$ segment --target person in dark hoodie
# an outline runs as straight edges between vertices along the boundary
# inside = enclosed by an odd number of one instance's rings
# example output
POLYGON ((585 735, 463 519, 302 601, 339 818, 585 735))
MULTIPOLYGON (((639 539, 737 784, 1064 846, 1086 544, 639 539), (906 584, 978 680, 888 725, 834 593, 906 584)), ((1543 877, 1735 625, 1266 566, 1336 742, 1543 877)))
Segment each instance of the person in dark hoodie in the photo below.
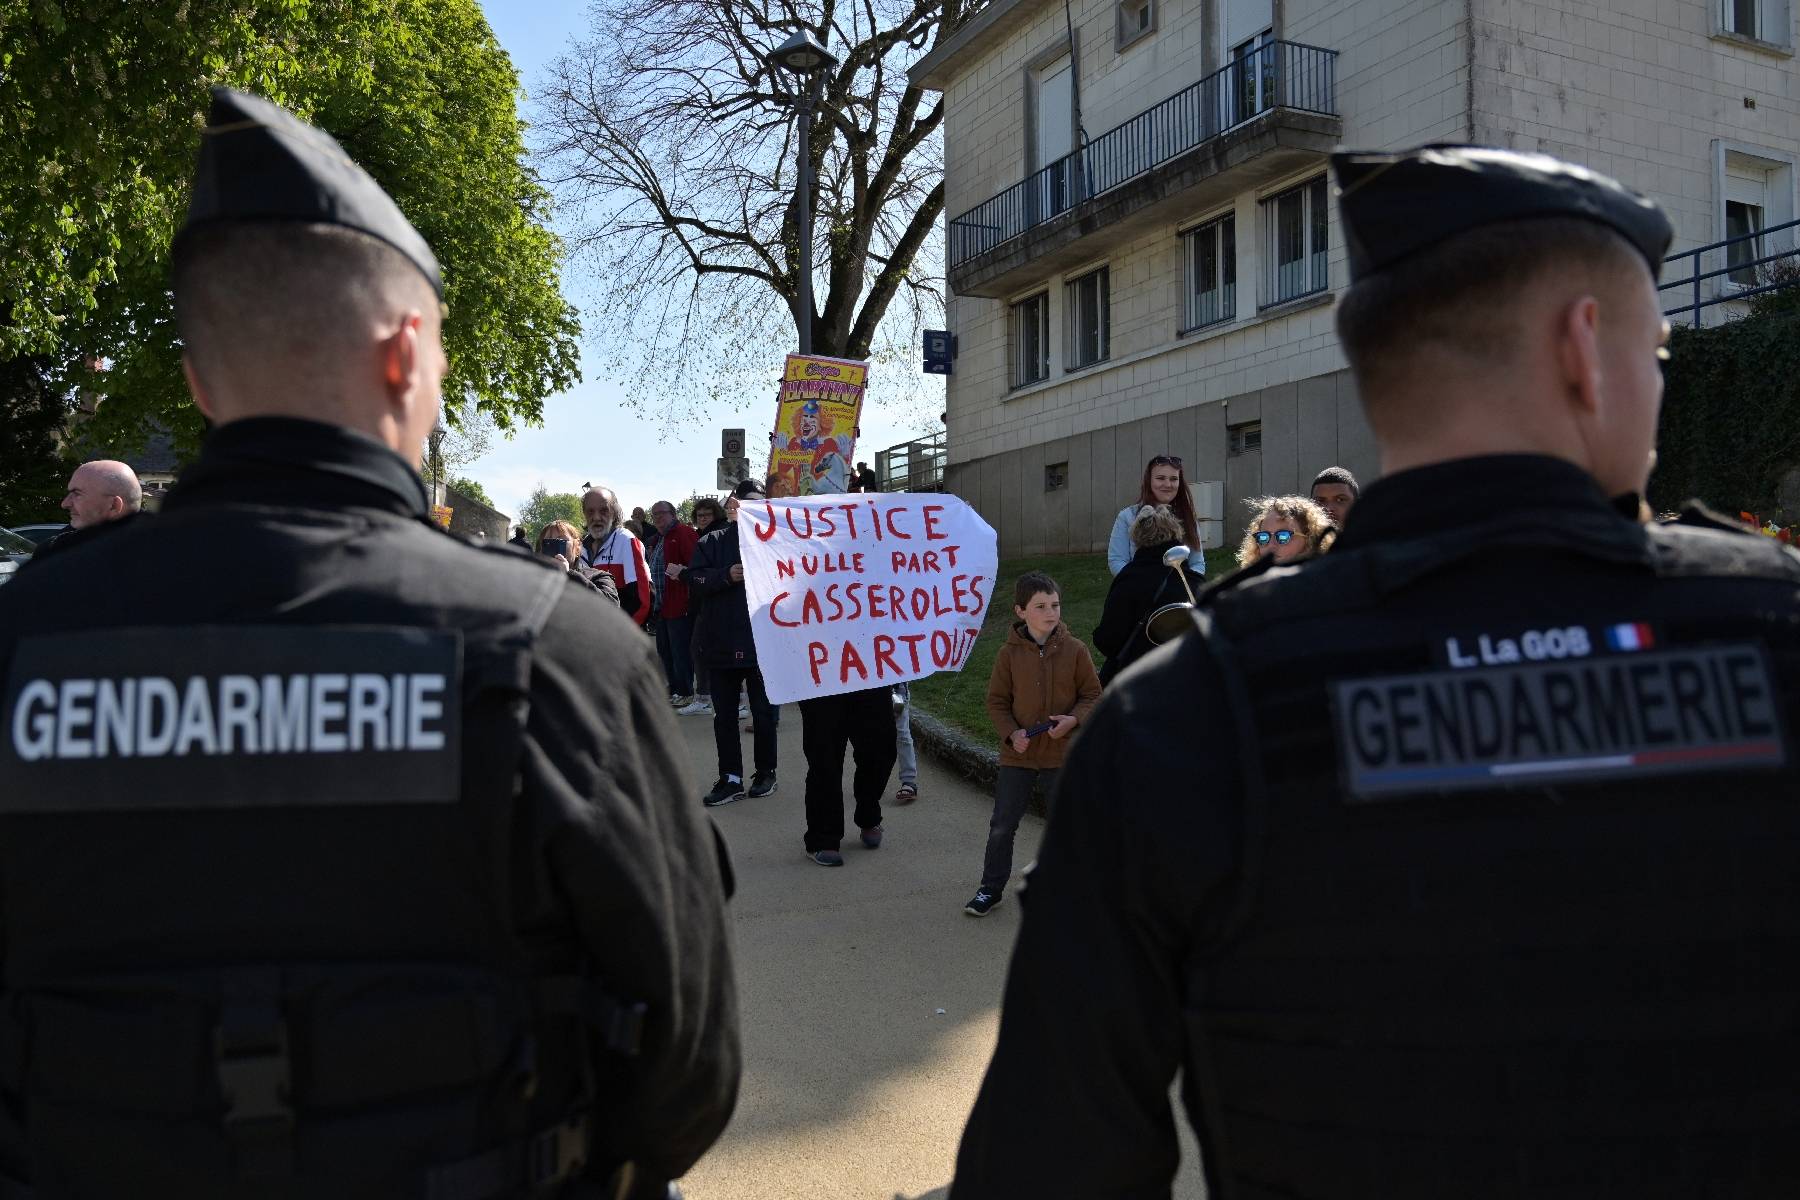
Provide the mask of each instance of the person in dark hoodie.
POLYGON ((1186 567, 1181 568, 1189 588, 1183 587, 1175 572, 1163 564, 1163 555, 1183 538, 1182 520, 1168 505, 1143 509, 1130 527, 1130 537, 1135 550, 1132 558, 1114 579, 1106 599, 1101 620, 1093 634, 1093 646, 1107 657, 1098 677, 1104 687, 1115 675, 1154 647, 1144 628, 1150 616, 1162 606, 1187 600, 1190 587, 1196 594, 1205 584, 1204 576, 1186 567))
POLYGON ((739 482, 725 502, 726 523, 699 539, 686 579, 691 592, 704 598, 699 629, 702 662, 710 672, 719 778, 702 800, 710 808, 750 797, 764 797, 776 791, 777 723, 758 668, 745 587, 737 520, 741 500, 766 498, 762 484, 754 479, 739 482), (754 775, 747 790, 744 784, 742 752, 738 727, 739 694, 747 690, 754 727, 754 775))
POLYGON ((998 780, 980 887, 963 911, 979 918, 1000 902, 1011 874, 1015 834, 1036 783, 1041 782, 1046 796, 1050 796, 1072 734, 1096 705, 1102 688, 1089 651, 1061 621, 1060 586, 1046 573, 1033 571, 1020 576, 1015 585, 1015 623, 994 664, 987 692, 987 711, 1002 742, 998 780))

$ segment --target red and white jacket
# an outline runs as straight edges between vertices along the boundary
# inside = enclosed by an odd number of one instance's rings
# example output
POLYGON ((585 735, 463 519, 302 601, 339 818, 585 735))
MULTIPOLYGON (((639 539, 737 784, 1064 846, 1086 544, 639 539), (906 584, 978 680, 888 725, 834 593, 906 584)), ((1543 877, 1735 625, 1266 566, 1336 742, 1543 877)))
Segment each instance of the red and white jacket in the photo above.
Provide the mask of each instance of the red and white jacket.
POLYGON ((649 617, 652 604, 652 593, 643 545, 636 536, 622 526, 597 544, 591 537, 584 537, 580 555, 582 564, 590 569, 604 571, 612 576, 619 592, 621 609, 641 626, 649 617))

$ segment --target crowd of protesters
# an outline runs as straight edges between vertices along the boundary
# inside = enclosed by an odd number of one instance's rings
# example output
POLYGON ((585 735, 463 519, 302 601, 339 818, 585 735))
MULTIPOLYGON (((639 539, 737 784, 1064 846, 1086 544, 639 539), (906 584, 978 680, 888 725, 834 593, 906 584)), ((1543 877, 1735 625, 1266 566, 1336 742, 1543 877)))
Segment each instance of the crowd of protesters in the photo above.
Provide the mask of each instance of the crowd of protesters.
MULTIPOLYGON (((688 519, 667 499, 626 512, 611 488, 589 485, 580 499, 586 528, 552 520, 531 538, 521 526, 512 541, 557 561, 573 575, 610 597, 656 640, 671 704, 680 715, 712 718, 718 776, 701 801, 713 808, 777 791, 779 708, 768 700, 752 630, 737 523, 740 505, 765 498, 763 485, 748 479, 722 499, 696 497, 688 519), (752 734, 751 763, 745 766, 741 734, 752 734)), ((1118 512, 1108 542, 1108 564, 1114 579, 1090 642, 1105 661, 1096 671, 1093 655, 1062 620, 1060 584, 1035 571, 1015 581, 1011 630, 996 659, 987 693, 987 709, 1000 743, 999 778, 977 890, 963 910, 982 917, 1005 896, 1017 827, 1035 792, 1048 797, 1071 738, 1108 682, 1156 646, 1156 617, 1187 604, 1206 584, 1201 522, 1182 458, 1164 453, 1147 461, 1134 500, 1118 512)), ((897 765, 896 803, 909 804, 920 796, 909 684, 800 702, 806 765, 804 851, 818 866, 842 866, 846 829, 843 779, 846 755, 853 759, 850 818, 861 845, 872 850, 883 844, 882 803, 897 765)), ((1326 552, 1360 490, 1350 471, 1330 466, 1316 475, 1309 494, 1256 497, 1236 560, 1242 568, 1268 557, 1277 565, 1326 552)), ((878 491, 874 472, 862 462, 850 477, 852 491, 878 491)))

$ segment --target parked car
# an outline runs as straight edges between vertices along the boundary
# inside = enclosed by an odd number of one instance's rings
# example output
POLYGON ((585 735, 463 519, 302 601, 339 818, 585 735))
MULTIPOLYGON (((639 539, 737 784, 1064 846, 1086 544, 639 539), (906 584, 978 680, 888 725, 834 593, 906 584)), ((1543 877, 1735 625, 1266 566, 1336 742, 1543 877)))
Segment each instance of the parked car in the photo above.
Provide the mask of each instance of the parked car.
POLYGON ((34 552, 37 547, 35 543, 10 530, 0 527, 0 585, 9 582, 12 576, 34 552))
POLYGON ((51 523, 12 526, 10 531, 27 539, 35 545, 42 545, 69 527, 65 524, 51 523))

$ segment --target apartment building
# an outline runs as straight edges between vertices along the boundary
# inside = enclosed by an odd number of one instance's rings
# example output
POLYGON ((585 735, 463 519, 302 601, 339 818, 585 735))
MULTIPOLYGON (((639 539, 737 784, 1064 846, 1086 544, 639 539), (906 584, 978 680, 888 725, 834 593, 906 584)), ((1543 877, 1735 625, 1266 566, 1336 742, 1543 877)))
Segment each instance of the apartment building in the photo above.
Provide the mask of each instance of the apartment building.
POLYGON ((944 93, 949 324, 958 348, 948 387, 947 487, 977 505, 1000 530, 1003 554, 1094 550, 1104 545, 1113 515, 1134 496, 1146 459, 1162 452, 1183 457, 1190 480, 1224 485, 1208 541, 1234 541, 1252 496, 1303 490, 1320 467, 1343 464, 1365 481, 1378 473, 1378 457, 1332 328, 1332 302, 1348 273, 1325 168, 1332 147, 1397 148, 1442 140, 1541 150, 1592 165, 1661 200, 1677 226, 1676 254, 1735 236, 1749 239, 1672 261, 1664 276, 1670 309, 1748 286, 1768 245, 1793 245, 1800 138, 1800 92, 1790 0, 993 0, 910 70, 915 84, 944 93))

